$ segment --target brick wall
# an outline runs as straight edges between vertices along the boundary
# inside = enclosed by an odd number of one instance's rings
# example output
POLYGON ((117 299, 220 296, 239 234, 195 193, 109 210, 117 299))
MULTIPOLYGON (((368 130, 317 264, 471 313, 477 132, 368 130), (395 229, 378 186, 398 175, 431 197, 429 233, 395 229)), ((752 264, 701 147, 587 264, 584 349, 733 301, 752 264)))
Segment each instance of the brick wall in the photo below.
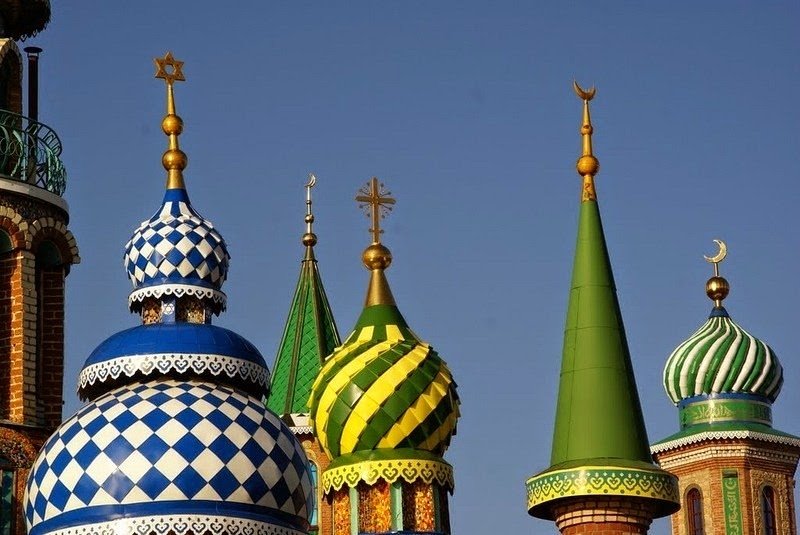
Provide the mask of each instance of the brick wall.
POLYGON ((562 535, 643 535, 647 534, 655 514, 654 506, 643 500, 638 500, 624 497, 594 498, 584 496, 567 501, 555 506, 553 512, 556 524, 562 535))
MULTIPOLYGON (((728 440, 709 440, 658 454, 657 459, 661 466, 678 476, 681 499, 684 500, 689 489, 695 487, 701 492, 703 503, 703 516, 706 535, 725 534, 725 518, 723 474, 735 472, 738 477, 743 535, 762 535, 760 491, 766 483, 774 488, 778 532, 782 535, 797 535, 794 513, 794 475, 800 454, 800 449, 752 439, 732 439, 728 440)), ((671 517, 672 535, 688 535, 689 531, 685 507, 671 517)))

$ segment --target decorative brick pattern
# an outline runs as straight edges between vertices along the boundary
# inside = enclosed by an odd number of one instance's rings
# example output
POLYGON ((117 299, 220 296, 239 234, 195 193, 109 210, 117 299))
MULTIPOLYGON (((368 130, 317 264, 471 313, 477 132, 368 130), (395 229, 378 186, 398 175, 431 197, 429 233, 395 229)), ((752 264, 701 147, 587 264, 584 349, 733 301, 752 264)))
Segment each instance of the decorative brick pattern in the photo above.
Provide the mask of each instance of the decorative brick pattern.
MULTIPOLYGON (((783 535, 797 535, 793 498, 794 475, 800 456, 800 447, 748 439, 740 440, 706 441, 656 453, 656 458, 660 465, 678 476, 681 495, 684 499, 690 487, 697 487, 702 493, 705 530, 709 534, 725 533, 723 471, 736 471, 739 479, 743 535, 760 535, 762 531, 760 511, 760 491, 764 484, 769 484, 775 489, 775 501, 779 533, 783 535)), ((688 535, 689 531, 686 513, 683 509, 672 515, 672 535, 688 535)))

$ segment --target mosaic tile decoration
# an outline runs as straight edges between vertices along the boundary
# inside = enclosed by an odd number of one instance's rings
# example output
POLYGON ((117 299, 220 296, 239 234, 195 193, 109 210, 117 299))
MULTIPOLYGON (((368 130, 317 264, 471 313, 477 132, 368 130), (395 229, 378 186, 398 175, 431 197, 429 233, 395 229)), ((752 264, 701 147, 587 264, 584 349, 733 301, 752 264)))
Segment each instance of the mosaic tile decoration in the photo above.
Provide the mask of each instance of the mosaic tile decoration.
MULTIPOLYGON (((181 531, 180 515, 224 517, 253 520, 279 518, 283 524, 304 530, 314 499, 306 455, 285 424, 256 398, 229 387, 206 382, 188 383, 166 379, 145 384, 121 387, 97 399, 66 420, 45 445, 31 471, 24 500, 26 521, 32 535, 56 532, 81 524, 82 533, 96 532, 92 525, 119 516, 140 517, 164 527, 155 532, 181 531)), ((270 527, 262 526, 263 533, 277 533, 270 527)))
POLYGON ((137 374, 149 375, 153 373, 164 374, 171 372, 192 372, 209 378, 222 376, 241 380, 254 386, 252 393, 266 394, 269 382, 269 371, 259 350, 239 334, 221 327, 205 324, 174 323, 164 324, 141 325, 114 334, 98 346, 89 357, 79 375, 78 393, 85 398, 93 385, 109 381, 115 381, 124 376, 131 377, 137 374))
POLYGON ((135 289, 156 284, 183 283, 219 289, 226 278, 230 258, 223 238, 211 223, 194 210, 185 189, 168 189, 161 207, 152 218, 142 223, 125 246, 124 266, 135 289))
POLYGON ((677 478, 668 472, 655 469, 651 471, 622 467, 585 467, 544 473, 530 478, 526 484, 528 509, 556 499, 577 496, 629 496, 650 498, 675 503, 680 503, 677 478))

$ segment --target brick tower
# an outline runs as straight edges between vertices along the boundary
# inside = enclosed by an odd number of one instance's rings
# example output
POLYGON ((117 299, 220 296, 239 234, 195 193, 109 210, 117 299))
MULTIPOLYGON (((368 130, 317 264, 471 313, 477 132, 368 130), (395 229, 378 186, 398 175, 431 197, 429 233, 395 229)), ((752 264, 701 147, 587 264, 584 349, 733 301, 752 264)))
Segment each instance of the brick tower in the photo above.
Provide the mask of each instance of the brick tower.
POLYGON ((565 332, 557 409, 550 467, 527 480, 528 510, 532 516, 554 521, 563 535, 642 535, 648 532, 652 520, 672 513, 679 508, 676 477, 655 466, 649 451, 646 432, 602 226, 594 183, 599 164, 592 152, 589 103, 596 91, 584 91, 575 83, 575 90, 584 102, 582 127, 583 151, 576 167, 583 180, 577 242, 565 332))
POLYGON ((314 251, 318 239, 312 228, 314 217, 311 210, 311 189, 316 183, 315 175, 311 175, 307 185, 306 212, 306 231, 302 238, 305 252, 301 265, 301 271, 272 373, 267 407, 281 417, 302 445, 311 464, 316 506, 310 517, 310 532, 322 535, 333 535, 333 518, 331 504, 322 498, 319 485, 319 477, 329 464, 329 460, 320 447, 313 433, 308 414, 308 404, 312 386, 326 358, 341 342, 323 285, 314 251))
POLYGON ((772 428, 772 406, 783 385, 783 370, 776 355, 768 345, 750 334, 732 320, 722 303, 729 291, 728 281, 719 275, 718 263, 724 259, 727 249, 723 241, 716 240, 721 249, 717 255, 706 259, 714 264, 714 275, 706 285, 707 295, 715 302, 709 317, 704 325, 672 352, 664 369, 664 384, 667 394, 679 409, 681 431, 653 445, 652 450, 660 465, 679 476, 682 510, 672 516, 672 535, 797 535, 793 490, 795 483, 794 476, 800 457, 800 438, 772 428))
POLYGON ((55 132, 38 120, 38 47, 27 47, 28 73, 28 115, 22 115, 23 59, 17 43, 40 32, 49 23, 50 9, 48 1, 0 0, 0 160, 0 533, 18 535, 24 533, 21 502, 27 474, 42 443, 61 421, 64 344, 64 314, 65 280, 72 264, 79 263, 77 244, 67 226, 69 219, 68 206, 62 197, 66 183, 66 172, 60 159, 61 143, 55 132))

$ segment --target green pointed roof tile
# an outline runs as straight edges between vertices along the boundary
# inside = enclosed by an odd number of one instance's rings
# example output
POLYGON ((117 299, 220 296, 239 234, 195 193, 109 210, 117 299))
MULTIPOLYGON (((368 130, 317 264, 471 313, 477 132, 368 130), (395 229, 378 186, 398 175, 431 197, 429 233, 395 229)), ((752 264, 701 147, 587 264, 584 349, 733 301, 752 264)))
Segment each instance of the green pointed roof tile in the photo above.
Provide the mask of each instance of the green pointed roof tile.
POLYGON ((276 359, 271 380, 271 388, 266 407, 282 416, 293 414, 307 414, 311 388, 325 359, 341 342, 323 285, 312 247, 308 246, 305 258, 302 263, 300 276, 276 359))

